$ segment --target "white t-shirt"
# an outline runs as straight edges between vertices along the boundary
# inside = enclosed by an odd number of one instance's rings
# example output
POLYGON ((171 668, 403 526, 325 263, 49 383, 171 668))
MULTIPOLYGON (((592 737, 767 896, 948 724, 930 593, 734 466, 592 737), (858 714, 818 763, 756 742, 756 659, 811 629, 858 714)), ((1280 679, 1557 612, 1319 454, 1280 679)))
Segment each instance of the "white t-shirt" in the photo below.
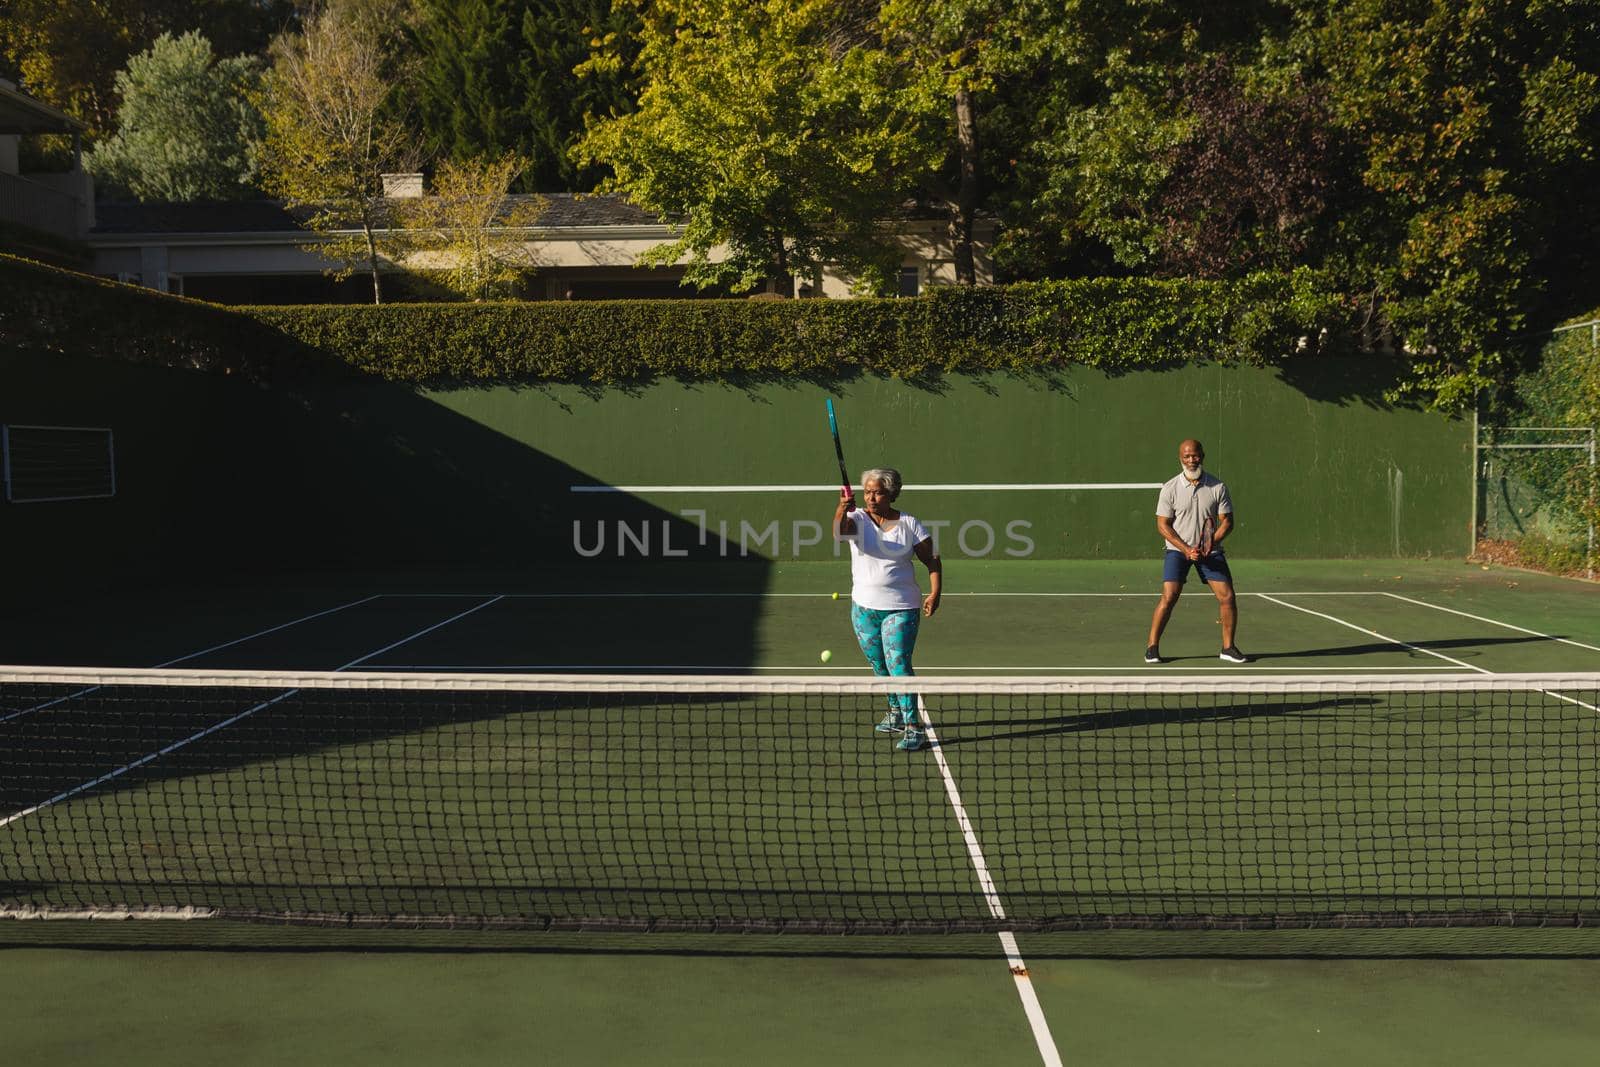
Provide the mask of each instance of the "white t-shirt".
POLYGON ((923 598, 914 573, 914 548, 929 538, 928 530, 914 517, 902 512, 894 523, 881 530, 863 510, 857 509, 848 516, 854 520, 854 535, 835 535, 849 543, 852 557, 852 600, 863 607, 876 610, 920 609, 923 598))

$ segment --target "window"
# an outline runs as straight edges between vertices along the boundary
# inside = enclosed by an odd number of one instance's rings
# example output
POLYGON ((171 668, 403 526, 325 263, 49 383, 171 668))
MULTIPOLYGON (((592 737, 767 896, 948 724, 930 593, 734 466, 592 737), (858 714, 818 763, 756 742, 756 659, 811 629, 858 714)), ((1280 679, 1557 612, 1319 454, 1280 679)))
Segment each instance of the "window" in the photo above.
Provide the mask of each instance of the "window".
POLYGON ((897 297, 915 297, 919 295, 920 289, 920 266, 904 266, 899 270, 897 297))

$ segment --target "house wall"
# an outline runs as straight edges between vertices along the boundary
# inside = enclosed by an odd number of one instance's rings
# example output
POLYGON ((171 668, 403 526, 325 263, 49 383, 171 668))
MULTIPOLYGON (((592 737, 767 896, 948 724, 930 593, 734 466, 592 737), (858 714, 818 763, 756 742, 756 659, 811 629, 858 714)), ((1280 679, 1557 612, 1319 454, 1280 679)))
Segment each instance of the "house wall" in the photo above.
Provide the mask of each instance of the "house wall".
MULTIPOLYGON (((324 274, 332 264, 306 247, 317 239, 303 232, 235 234, 123 234, 91 236, 94 274, 135 279, 146 286, 172 292, 185 292, 182 280, 206 275, 237 280, 253 276, 324 274)), ((536 299, 564 299, 570 289, 585 297, 723 295, 714 290, 703 293, 673 284, 682 276, 682 267, 643 268, 635 265, 640 255, 674 237, 671 230, 662 226, 566 227, 541 233, 526 244, 534 276, 529 293, 536 299)), ((933 285, 955 284, 954 255, 943 222, 909 224, 899 237, 906 249, 901 264, 917 269, 919 291, 933 285)), ((841 272, 825 270, 811 295, 842 299, 853 296, 852 279, 841 272)), ((994 235, 992 226, 980 231, 976 274, 980 285, 993 283, 988 247, 994 235)), ((436 269, 441 265, 417 254, 405 262, 414 269, 436 269)), ((722 249, 712 249, 713 261, 723 255, 722 249)))

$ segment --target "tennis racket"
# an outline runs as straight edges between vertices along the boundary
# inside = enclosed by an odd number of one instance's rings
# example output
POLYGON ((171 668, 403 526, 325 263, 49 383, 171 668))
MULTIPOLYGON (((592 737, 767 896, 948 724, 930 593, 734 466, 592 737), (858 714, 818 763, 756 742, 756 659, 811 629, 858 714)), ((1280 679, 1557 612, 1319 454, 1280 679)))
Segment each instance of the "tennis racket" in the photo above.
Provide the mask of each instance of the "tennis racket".
POLYGON ((850 492, 853 499, 853 489, 843 454, 835 410, 832 400, 828 398, 825 402, 830 430, 838 462, 842 488, 850 492))
POLYGON ((1214 520, 1208 516, 1205 520, 1202 528, 1199 546, 1199 554, 1202 559, 1209 557, 1212 551, 1214 534, 1214 520))

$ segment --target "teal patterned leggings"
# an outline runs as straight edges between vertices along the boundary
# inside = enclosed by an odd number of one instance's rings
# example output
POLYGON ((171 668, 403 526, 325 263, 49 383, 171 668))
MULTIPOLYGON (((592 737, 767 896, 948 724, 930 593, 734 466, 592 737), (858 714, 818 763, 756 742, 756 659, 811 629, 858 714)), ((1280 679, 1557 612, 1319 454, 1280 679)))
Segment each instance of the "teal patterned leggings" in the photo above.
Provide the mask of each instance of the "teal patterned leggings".
MULTIPOLYGON (((887 610, 871 609, 852 603, 851 620, 857 642, 877 676, 910 676, 915 674, 911 661, 920 626, 921 612, 917 609, 887 610)), ((906 722, 916 722, 916 697, 909 693, 890 694, 890 709, 900 712, 906 722)))

